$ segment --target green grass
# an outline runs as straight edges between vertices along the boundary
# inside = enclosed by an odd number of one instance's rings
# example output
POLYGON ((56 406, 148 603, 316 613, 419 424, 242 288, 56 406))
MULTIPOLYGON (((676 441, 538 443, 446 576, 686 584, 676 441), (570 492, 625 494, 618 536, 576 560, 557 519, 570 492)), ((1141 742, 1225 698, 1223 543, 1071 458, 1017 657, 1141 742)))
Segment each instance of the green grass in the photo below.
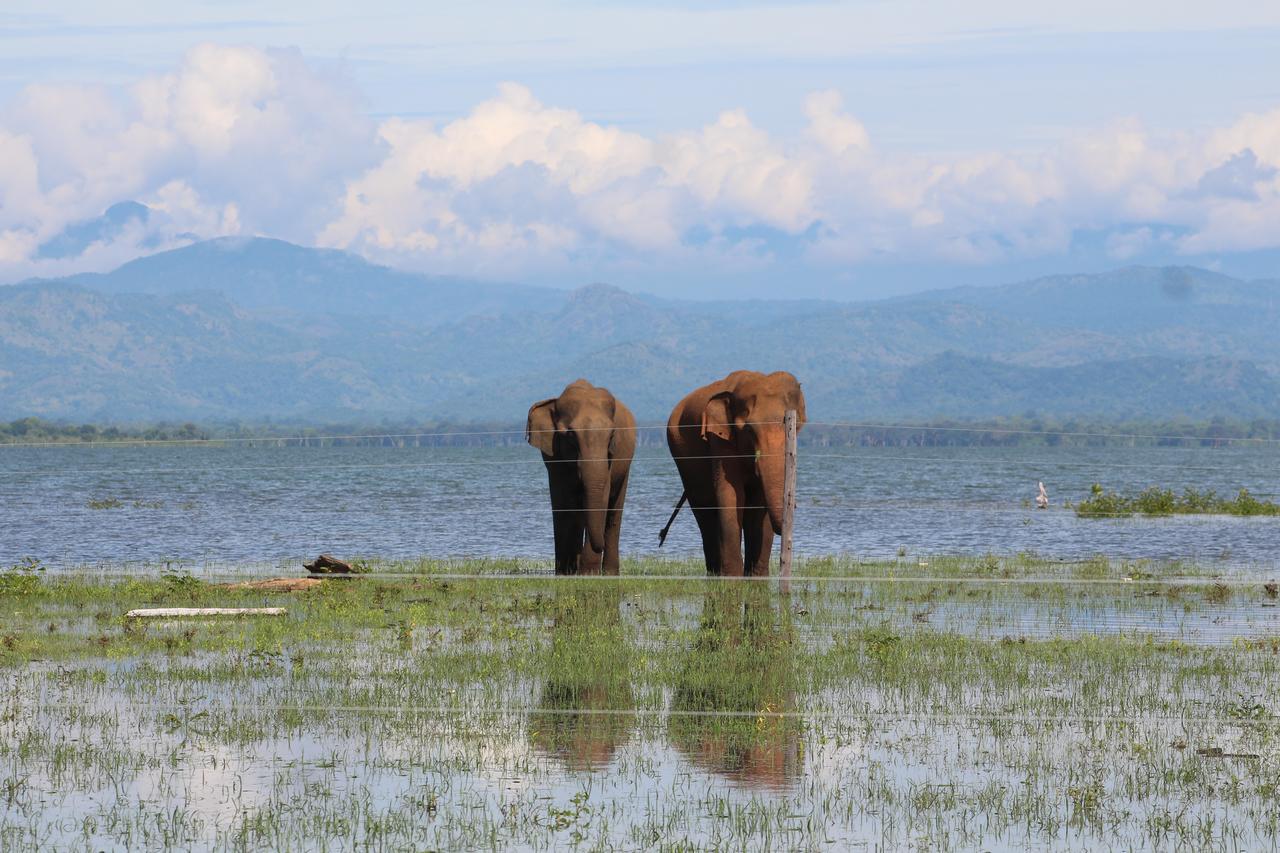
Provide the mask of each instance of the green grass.
POLYGON ((229 589, 182 575, 115 580, 59 576, 29 564, 0 574, 0 801, 0 847, 256 848, 381 847, 396 849, 804 848, 867 841, 884 848, 1072 847, 1272 847, 1280 840, 1279 653, 1270 596, 1261 585, 1222 584, 1191 567, 1141 569, 1101 559, 1077 565, 1024 557, 904 560, 864 566, 837 559, 805 561, 790 597, 766 583, 706 580, 689 563, 628 563, 621 579, 446 576, 520 569, 519 565, 374 560, 374 575, 288 595, 229 589), (151 624, 122 618, 131 607, 284 605, 286 618, 151 624))
POLYGON ((1139 514, 1150 516, 1165 516, 1177 514, 1220 514, 1242 516, 1280 516, 1280 505, 1268 500, 1260 500, 1242 488, 1234 498, 1223 498, 1211 490, 1197 490, 1189 487, 1180 495, 1168 489, 1152 486, 1134 496, 1108 492, 1099 484, 1093 484, 1090 496, 1075 506, 1076 516, 1090 518, 1124 517, 1139 514))

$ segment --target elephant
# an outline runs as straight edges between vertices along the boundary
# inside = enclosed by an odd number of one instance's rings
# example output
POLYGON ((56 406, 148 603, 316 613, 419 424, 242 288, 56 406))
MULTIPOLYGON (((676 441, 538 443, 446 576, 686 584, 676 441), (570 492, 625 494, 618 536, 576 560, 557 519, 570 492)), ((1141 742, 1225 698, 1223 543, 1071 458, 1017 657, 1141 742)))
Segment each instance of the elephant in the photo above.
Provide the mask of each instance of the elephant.
POLYGON ((580 379, 568 385, 558 397, 537 402, 529 408, 526 432, 527 441, 542 452, 547 471, 554 522, 555 574, 619 574, 619 536, 631 462, 636 445, 636 425, 633 413, 607 390, 580 379))
POLYGON ((668 444, 684 486, 684 494, 699 526, 708 574, 740 577, 744 574, 767 577, 774 535, 782 532, 785 440, 783 422, 785 411, 796 410, 798 431, 806 421, 805 402, 799 381, 789 372, 762 373, 742 370, 691 392, 675 406, 667 426, 668 444))

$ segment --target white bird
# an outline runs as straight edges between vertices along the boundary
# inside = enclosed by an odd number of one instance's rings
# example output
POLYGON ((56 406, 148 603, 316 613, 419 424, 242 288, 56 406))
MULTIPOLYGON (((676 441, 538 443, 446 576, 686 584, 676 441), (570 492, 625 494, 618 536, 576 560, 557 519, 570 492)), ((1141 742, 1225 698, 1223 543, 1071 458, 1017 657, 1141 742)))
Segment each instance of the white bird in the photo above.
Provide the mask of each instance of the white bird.
POLYGON ((1035 500, 1036 505, 1038 509, 1046 509, 1049 505, 1049 499, 1043 482, 1039 482, 1038 485, 1039 492, 1035 500))

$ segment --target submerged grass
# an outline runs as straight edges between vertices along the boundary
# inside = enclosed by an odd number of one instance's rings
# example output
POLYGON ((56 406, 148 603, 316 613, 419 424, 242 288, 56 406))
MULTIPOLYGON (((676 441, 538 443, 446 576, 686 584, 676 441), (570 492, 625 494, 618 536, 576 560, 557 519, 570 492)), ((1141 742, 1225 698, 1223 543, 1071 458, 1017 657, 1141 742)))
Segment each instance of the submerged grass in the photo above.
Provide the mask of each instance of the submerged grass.
POLYGON ((1190 571, 1125 585, 1125 565, 1095 560, 1084 575, 1117 583, 1073 583, 1081 565, 1038 565, 1031 557, 928 566, 939 576, 887 578, 885 564, 863 579, 835 581, 841 560, 805 562, 790 597, 763 583, 706 580, 677 564, 626 566, 655 578, 446 578, 490 565, 386 564, 414 574, 331 581, 293 596, 227 588, 181 575, 109 581, 15 569, 0 587, 0 801, 0 847, 190 848, 373 846, 395 848, 805 848, 862 843, 883 848, 1180 846, 1257 849, 1280 841, 1279 638, 1265 588, 1219 585, 1190 571), (146 624, 122 618, 130 607, 285 605, 286 618, 146 624), (1008 583, 1054 570, 1062 584, 1008 583))

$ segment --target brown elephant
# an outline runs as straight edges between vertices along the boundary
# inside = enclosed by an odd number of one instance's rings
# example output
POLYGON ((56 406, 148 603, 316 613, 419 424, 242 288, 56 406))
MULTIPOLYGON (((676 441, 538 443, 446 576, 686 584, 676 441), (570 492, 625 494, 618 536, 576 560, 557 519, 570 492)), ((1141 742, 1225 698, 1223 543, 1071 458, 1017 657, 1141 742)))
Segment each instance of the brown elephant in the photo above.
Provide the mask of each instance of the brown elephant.
POLYGON ((635 419, 630 410, 607 390, 580 379, 567 386, 559 397, 537 402, 529 409, 526 432, 527 441, 542 452, 548 475, 554 524, 556 574, 619 574, 619 535, 630 467, 636 443, 635 419))
POLYGON ((722 380, 701 387, 683 398, 671 414, 667 429, 668 444, 680 474, 687 499, 700 529, 708 573, 731 576, 755 575, 767 576, 774 535, 781 532, 785 449, 783 418, 787 410, 797 411, 797 430, 806 422, 805 403, 799 381, 786 371, 766 375, 755 371, 735 371, 722 380))

